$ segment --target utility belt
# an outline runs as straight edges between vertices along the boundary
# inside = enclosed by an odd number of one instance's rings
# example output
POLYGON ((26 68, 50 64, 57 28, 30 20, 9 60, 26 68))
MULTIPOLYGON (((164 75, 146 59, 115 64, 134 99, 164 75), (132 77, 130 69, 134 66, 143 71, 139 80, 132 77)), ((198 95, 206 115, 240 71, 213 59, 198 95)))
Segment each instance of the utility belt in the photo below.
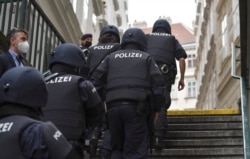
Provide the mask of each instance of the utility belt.
POLYGON ((174 65, 164 64, 158 64, 158 66, 160 70, 163 74, 166 74, 170 72, 174 72, 172 73, 176 72, 176 67, 172 66, 174 65))
POLYGON ((158 64, 158 66, 160 70, 163 75, 168 76, 171 78, 172 83, 174 83, 177 72, 177 70, 175 66, 166 64, 158 64))
POLYGON ((145 100, 145 101, 127 100, 116 100, 118 101, 114 101, 107 103, 107 108, 108 110, 114 107, 117 107, 127 105, 131 105, 135 106, 136 110, 138 114, 139 115, 143 117, 146 117, 149 113, 150 109, 150 105, 149 101, 145 100))
POLYGON ((158 66, 160 70, 163 74, 167 74, 170 70, 170 66, 169 68, 168 64, 159 64, 158 66))
POLYGON ((133 105, 137 106, 139 102, 140 101, 132 100, 115 100, 117 101, 112 101, 107 103, 107 109, 110 109, 114 107, 126 105, 133 105))

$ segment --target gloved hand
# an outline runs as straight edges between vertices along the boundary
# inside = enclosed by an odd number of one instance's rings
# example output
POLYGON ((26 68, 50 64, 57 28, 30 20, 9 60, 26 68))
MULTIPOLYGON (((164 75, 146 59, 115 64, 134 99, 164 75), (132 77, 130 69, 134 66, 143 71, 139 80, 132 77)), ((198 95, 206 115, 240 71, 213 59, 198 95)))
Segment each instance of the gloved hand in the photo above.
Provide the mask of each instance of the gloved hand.
POLYGON ((96 154, 98 143, 98 139, 97 138, 93 138, 91 139, 90 140, 90 144, 88 148, 89 149, 89 153, 91 154, 91 156, 97 155, 96 154))
POLYGON ((88 130, 89 135, 88 133, 86 140, 85 141, 85 145, 88 152, 91 156, 95 156, 96 154, 97 149, 98 145, 98 141, 101 135, 101 128, 99 127, 96 127, 94 128, 88 130))

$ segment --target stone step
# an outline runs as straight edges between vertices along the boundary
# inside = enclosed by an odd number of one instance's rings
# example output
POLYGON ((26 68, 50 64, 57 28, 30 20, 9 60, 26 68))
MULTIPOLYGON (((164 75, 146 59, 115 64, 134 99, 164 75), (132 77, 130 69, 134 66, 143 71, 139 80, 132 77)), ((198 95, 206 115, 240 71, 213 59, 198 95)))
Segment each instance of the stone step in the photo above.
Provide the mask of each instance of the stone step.
MULTIPOLYGON (((223 156, 166 156, 168 157, 162 156, 164 157, 160 156, 151 156, 149 155, 148 159, 243 159, 245 158, 241 155, 237 155, 223 156)), ((100 159, 98 158, 97 158, 95 159, 100 159)))
POLYGON ((172 149, 177 147, 180 148, 196 148, 213 147, 242 147, 243 145, 243 139, 241 138, 230 138, 226 139, 224 138, 221 138, 217 139, 182 139, 184 140, 178 139, 179 140, 172 139, 168 139, 164 140, 165 145, 167 145, 166 148, 167 149, 172 149))
MULTIPOLYGON (((164 139, 165 148, 161 150, 152 149, 152 153, 149 152, 149 159, 205 159, 243 159, 244 157, 243 139, 242 124, 242 118, 239 110, 235 109, 228 109, 224 110, 201 110, 179 111, 168 111, 168 124, 169 122, 168 131, 164 139)), ((102 141, 98 144, 100 145, 102 141)))
POLYGON ((178 130, 181 131, 181 130, 185 131, 192 130, 242 130, 242 124, 240 123, 189 123, 179 124, 175 123, 177 124, 169 124, 168 129, 169 131, 176 130, 174 131, 178 130))
POLYGON ((220 116, 222 115, 217 116, 213 115, 205 115, 203 116, 168 116, 168 120, 169 124, 180 123, 178 124, 185 123, 216 123, 220 122, 221 123, 230 122, 237 123, 241 123, 242 121, 242 119, 241 115, 228 115, 220 116))
POLYGON ((202 131, 203 130, 193 131, 188 131, 183 130, 185 131, 170 131, 166 134, 166 138, 172 139, 175 138, 181 139, 182 138, 187 139, 187 138, 191 139, 198 138, 225 138, 238 137, 242 137, 243 134, 241 130, 219 130, 221 131, 216 130, 202 131))
POLYGON ((198 148, 192 149, 188 148, 182 149, 169 149, 157 150, 153 149, 151 155, 149 152, 150 156, 163 156, 168 159, 168 156, 174 156, 183 157, 183 159, 186 157, 191 157, 196 156, 201 158, 211 156, 209 157, 218 156, 239 156, 244 154, 243 152, 243 148, 236 147, 230 148, 220 148, 214 147, 216 148, 198 148))

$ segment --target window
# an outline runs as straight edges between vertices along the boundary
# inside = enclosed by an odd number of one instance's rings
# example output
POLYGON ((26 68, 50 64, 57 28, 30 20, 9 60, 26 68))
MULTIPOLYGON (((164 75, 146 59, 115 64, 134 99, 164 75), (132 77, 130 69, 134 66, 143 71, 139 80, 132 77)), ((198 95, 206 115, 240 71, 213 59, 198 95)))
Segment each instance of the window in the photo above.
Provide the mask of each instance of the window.
POLYGON ((187 68, 191 68, 195 67, 196 63, 196 55, 194 54, 189 54, 187 58, 187 68))
POLYGON ((187 92, 188 90, 187 94, 187 97, 196 97, 196 81, 191 81, 187 82, 187 88, 188 86, 187 92))

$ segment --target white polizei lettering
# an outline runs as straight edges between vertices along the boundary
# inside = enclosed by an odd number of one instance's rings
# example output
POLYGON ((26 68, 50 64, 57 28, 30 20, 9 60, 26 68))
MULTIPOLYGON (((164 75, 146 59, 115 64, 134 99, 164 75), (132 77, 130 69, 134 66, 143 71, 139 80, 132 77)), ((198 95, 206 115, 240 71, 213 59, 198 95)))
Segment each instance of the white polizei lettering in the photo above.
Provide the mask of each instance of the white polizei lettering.
POLYGON ((115 57, 113 58, 117 58, 119 55, 120 54, 115 54, 115 57))
POLYGON ((57 141, 62 134, 58 129, 53 136, 57 141))
POLYGON ((6 132, 8 128, 9 124, 10 123, 4 123, 3 125, 2 132, 6 132))
POLYGON ((54 82, 54 80, 51 80, 45 83, 49 84, 47 83, 49 83, 53 84, 54 82))
POLYGON ((112 49, 113 47, 113 45, 107 45, 106 44, 105 49, 112 49))
POLYGON ((63 82, 66 82, 71 81, 72 76, 71 78, 71 76, 66 76, 65 78, 64 76, 63 82))
POLYGON ((13 125, 13 122, 9 122, 5 123, 0 123, 0 134, 2 132, 6 132, 10 131, 13 125))
POLYGON ((150 35, 157 36, 171 36, 171 34, 165 33, 160 33, 154 32, 156 33, 150 33, 150 35))
POLYGON ((72 76, 64 76, 62 77, 56 77, 56 78, 51 80, 48 82, 46 83, 53 83, 51 84, 56 83, 70 82, 72 78, 72 76))
POLYGON ((3 125, 3 123, 0 123, 0 132, 1 132, 3 125))
POLYGON ((115 57, 113 58, 141 58, 142 56, 142 54, 140 53, 119 53, 115 54, 115 57))
POLYGON ((114 46, 112 45, 101 45, 99 46, 94 46, 94 50, 101 50, 110 49, 114 46))
POLYGON ((96 91, 95 87, 92 88, 92 93, 95 93, 96 91))
POLYGON ((13 123, 12 121, 9 125, 8 130, 9 131, 10 131, 13 124, 13 123))
POLYGON ((63 82, 62 81, 63 77, 57 77, 59 78, 55 78, 57 79, 57 83, 63 82))

